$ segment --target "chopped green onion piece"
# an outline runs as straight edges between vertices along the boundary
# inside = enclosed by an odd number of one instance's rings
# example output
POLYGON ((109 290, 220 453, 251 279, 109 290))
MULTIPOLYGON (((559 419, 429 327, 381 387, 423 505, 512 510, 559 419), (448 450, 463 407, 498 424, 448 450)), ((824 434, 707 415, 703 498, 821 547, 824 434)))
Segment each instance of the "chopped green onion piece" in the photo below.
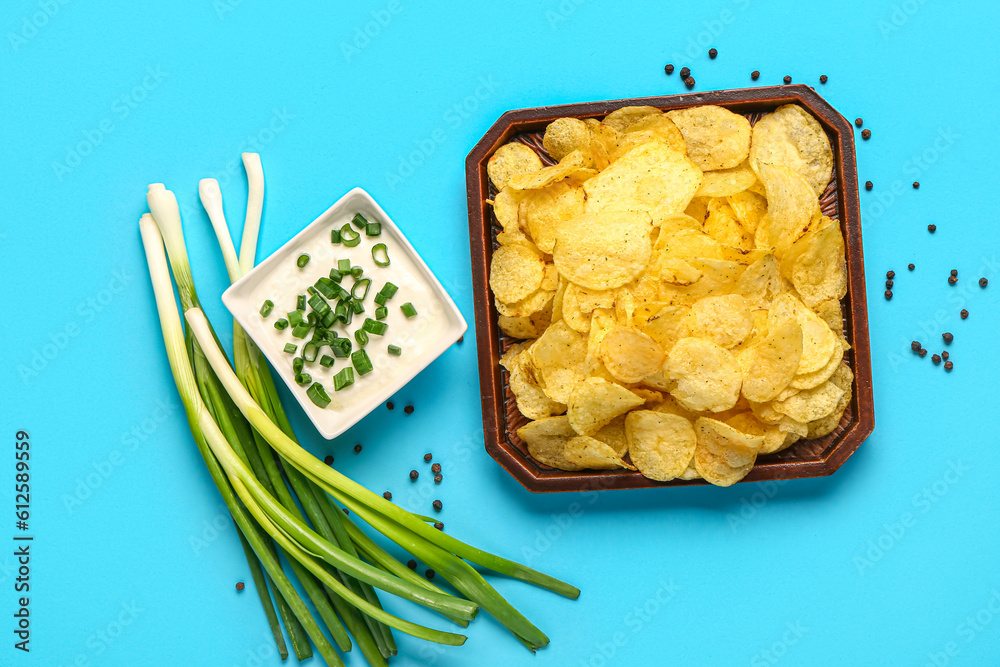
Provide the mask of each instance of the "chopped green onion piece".
POLYGON ((294 310, 287 313, 289 323, 294 327, 295 326, 303 322, 304 318, 302 312, 298 310, 294 310))
POLYGON ((269 316, 273 309, 274 305, 272 301, 268 299, 269 300, 265 300, 262 306, 259 311, 261 316, 265 318, 269 316))
POLYGON ((365 310, 364 306, 363 301, 356 299, 350 302, 351 311, 355 314, 361 314, 365 310))
POLYGON ((345 358, 351 353, 352 345, 350 339, 345 337, 346 338, 339 338, 335 341, 330 343, 330 345, 335 357, 345 358))
POLYGON ((316 288, 312 286, 308 286, 310 287, 307 287, 307 294, 310 296, 317 294, 316 288))
POLYGON ((375 311, 376 319, 380 321, 385 319, 388 315, 388 311, 387 307, 383 306, 379 306, 375 311))
POLYGON ((324 388, 318 381, 310 386, 306 393, 315 405, 321 408, 327 407, 331 400, 324 388))
POLYGON ((352 275, 356 280, 360 279, 364 272, 363 268, 359 266, 352 266, 351 271, 350 271, 352 275))
POLYGON ((341 229, 342 242, 345 247, 354 247, 359 245, 361 238, 360 233, 350 227, 350 224, 345 224, 341 229))
POLYGON ((283 350, 285 353, 294 354, 297 350, 298 346, 292 343, 285 343, 283 350))
POLYGON ((309 341, 304 345, 302 356, 305 361, 310 363, 315 361, 318 355, 319 347, 316 343, 309 341))
POLYGON ((327 313, 330 309, 329 304, 318 294, 309 298, 308 305, 321 317, 327 313))
POLYGON ((374 298, 375 303, 381 306, 384 306, 388 298, 383 293, 378 293, 374 298))
POLYGON ((329 279, 337 283, 341 282, 343 275, 337 268, 331 268, 329 275, 329 279))
POLYGON ((333 299, 337 298, 337 284, 329 278, 324 277, 320 277, 314 285, 317 291, 328 299, 333 299))
POLYGON ((286 329, 289 325, 288 319, 282 318, 277 320, 274 324, 275 329, 282 330, 286 329))
POLYGON ((395 356, 401 356, 401 348, 397 346, 393 345, 388 345, 388 354, 395 356))
POLYGON ((306 309, 306 295, 297 295, 297 309, 303 311, 306 309))
POLYGON ((372 371, 373 369, 370 359, 364 350, 358 350, 352 354, 351 359, 353 365, 359 376, 362 376, 372 371))
POLYGON ((367 332, 366 333, 363 329, 359 329, 355 332, 354 336, 359 345, 363 346, 367 344, 369 340, 367 332))
POLYGON ((368 220, 360 213, 356 213, 352 219, 352 223, 360 230, 365 229, 368 224, 368 220))
POLYGON ((336 318, 342 321, 346 322, 348 307, 342 300, 336 305, 335 310, 335 314, 336 318))
POLYGON ((390 282, 387 282, 380 291, 379 293, 384 295, 388 299, 393 297, 399 288, 394 284, 390 282))
POLYGON ((335 359, 329 355, 323 355, 319 362, 321 366, 328 368, 332 367, 335 363, 335 359))
POLYGON ((295 377, 296 384, 303 385, 309 384, 312 380, 311 376, 307 373, 298 373, 295 377))
POLYGON ((354 383, 354 375, 353 368, 347 367, 338 372, 334 377, 334 388, 336 392, 354 383))
POLYGON ((374 320, 370 318, 367 318, 362 327, 363 330, 375 335, 383 335, 387 329, 387 323, 374 320))
POLYGON ((371 222, 367 224, 365 231, 367 236, 379 236, 381 233, 381 223, 377 222, 371 222))
POLYGON ((342 259, 338 260, 338 264, 337 268, 340 273, 343 274, 349 273, 351 269, 351 263, 349 259, 342 259))
POLYGON ((308 333, 312 327, 307 323, 304 322, 294 326, 292 330, 292 336, 296 338, 304 338, 308 333))
POLYGON ((304 359, 301 357, 297 357, 293 359, 292 367, 295 374, 301 373, 304 367, 304 359))
POLYGON ((372 247, 372 257, 377 266, 385 267, 390 265, 390 260, 387 251, 387 246, 383 243, 378 243, 372 247), (380 259, 378 252, 380 253, 384 259, 380 259))
POLYGON ((331 308, 328 312, 321 316, 321 323, 323 327, 328 329, 333 326, 336 322, 336 316, 335 312, 331 308))
POLYGON ((308 254, 302 253, 297 259, 297 266, 300 268, 304 268, 309 262, 310 258, 308 254))
POLYGON ((351 292, 352 297, 357 300, 363 300, 367 295, 371 285, 371 278, 363 278, 356 281, 352 287, 351 292), (363 287, 363 291, 359 296, 357 293, 359 286, 363 287))
POLYGON ((341 235, 339 230, 335 229, 331 231, 331 244, 341 244, 341 235))
POLYGON ((417 314, 415 307, 409 301, 401 306, 401 310, 407 318, 411 318, 417 314))
POLYGON ((318 321, 318 317, 315 312, 310 311, 307 315, 307 322, 310 327, 316 325, 318 321))

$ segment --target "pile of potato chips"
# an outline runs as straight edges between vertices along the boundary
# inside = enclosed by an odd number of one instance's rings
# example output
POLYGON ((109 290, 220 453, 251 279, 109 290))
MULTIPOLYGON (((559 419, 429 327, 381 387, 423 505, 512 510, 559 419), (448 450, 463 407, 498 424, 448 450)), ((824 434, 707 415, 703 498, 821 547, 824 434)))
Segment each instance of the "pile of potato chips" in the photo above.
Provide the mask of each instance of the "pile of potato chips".
POLYGON ((817 120, 798 105, 785 105, 752 124, 745 117, 714 105, 663 112, 651 107, 624 107, 602 119, 558 118, 547 127, 542 145, 557 164, 546 166, 529 146, 515 141, 500 147, 488 163, 488 173, 498 192, 492 203, 500 227, 489 278, 503 332, 520 340, 501 359, 520 410, 531 421, 517 432, 540 463, 564 470, 629 468, 657 481, 701 478, 723 487, 739 481, 754 467, 757 456, 781 451, 802 438, 822 437, 836 428, 850 400, 853 375, 843 356, 848 349, 840 301, 847 292, 845 246, 838 221, 822 216, 818 200, 832 177, 833 157, 829 140, 817 120))

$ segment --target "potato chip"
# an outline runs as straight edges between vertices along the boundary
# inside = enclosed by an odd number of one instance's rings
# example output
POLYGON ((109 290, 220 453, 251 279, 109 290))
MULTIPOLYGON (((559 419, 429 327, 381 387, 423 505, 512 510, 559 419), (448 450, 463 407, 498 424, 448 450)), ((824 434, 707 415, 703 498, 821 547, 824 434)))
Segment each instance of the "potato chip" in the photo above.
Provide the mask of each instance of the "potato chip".
POLYGON ((827 381, 814 388, 800 391, 794 395, 784 400, 774 402, 773 407, 776 411, 786 415, 800 423, 806 423, 820 419, 829 415, 834 411, 845 391, 832 382, 827 381))
POLYGON ((567 414, 574 430, 581 435, 592 435, 609 423, 616 417, 644 403, 643 399, 620 385, 598 378, 591 377, 578 385, 569 400, 567 414))
POLYGON ((763 437, 746 433, 715 419, 700 417, 695 423, 695 431, 697 443, 693 457, 696 469, 705 480, 717 486, 730 486, 745 477, 753 467, 757 452, 763 442, 763 437), (732 466, 731 461, 738 464, 732 466))
POLYGON ((551 308, 554 295, 554 291, 539 289, 520 301, 508 304, 495 298, 495 304, 499 314, 508 317, 529 317, 536 313, 551 308))
POLYGON ((606 444, 612 448, 619 457, 624 457, 628 450, 628 444, 625 429, 625 424, 626 414, 622 414, 615 418, 591 436, 606 444))
POLYGON ((665 114, 657 114, 644 117, 629 126, 625 132, 619 135, 617 145, 611 157, 612 162, 637 146, 659 139, 665 141, 670 147, 679 152, 686 154, 686 146, 682 135, 674 123, 665 114))
POLYGON ((653 115, 661 115, 660 110, 650 106, 625 106, 611 112, 603 119, 602 124, 612 128, 617 132, 623 132, 632 125, 645 117, 653 115))
POLYGON ((704 172, 704 178, 695 196, 700 197, 728 197, 744 191, 757 180, 757 175, 751 168, 748 162, 744 161, 735 167, 704 172))
POLYGON ((701 171, 682 153, 671 148, 665 141, 658 139, 632 149, 583 185, 587 196, 586 208, 590 211, 645 211, 654 220, 662 219, 668 215, 684 211, 702 181, 701 171))
POLYGON ((655 224, 658 228, 661 235, 667 234, 682 230, 690 230, 698 232, 703 232, 703 222, 695 219, 684 213, 674 213, 655 220, 655 224))
POLYGON ((600 357, 600 345, 605 334, 613 328, 616 324, 616 319, 613 310, 609 309, 600 308, 594 310, 591 316, 591 324, 589 333, 587 347, 587 359, 588 367, 592 369, 601 364, 600 357))
MULTIPOLYGON (((841 387, 844 391, 834 410, 827 416, 811 422, 807 426, 808 429, 806 437, 811 439, 823 437, 834 431, 838 427, 851 400, 853 392, 852 386, 849 379, 846 384, 841 387)), ((846 364, 841 367, 847 368, 846 364)))
POLYGON ((686 337, 678 341, 669 352, 663 372, 668 378, 677 382, 676 387, 671 392, 681 405, 689 410, 718 412, 732 407, 738 399, 742 382, 742 374, 734 356, 726 349, 712 342, 698 338, 686 337))
POLYGON ((753 330, 753 324, 746 300, 741 295, 731 294, 732 295, 709 296, 700 299, 692 306, 686 319, 688 335, 709 340, 725 348, 731 348, 741 343, 753 330))
POLYGON ((774 324, 767 335, 754 347, 749 350, 749 359, 743 380, 742 391, 743 395, 752 402, 763 403, 772 400, 786 388, 795 375, 800 364, 803 347, 803 338, 802 329, 796 318, 790 317, 774 324))
POLYGON ((818 306, 821 302, 832 299, 839 301, 847 294, 847 275, 844 240, 838 223, 827 218, 822 218, 821 222, 795 242, 783 258, 781 264, 783 273, 788 276, 805 304, 811 308, 818 306))
POLYGON ((706 171, 734 168, 748 158, 752 129, 746 118, 721 107, 708 105, 667 112, 667 116, 674 122, 684 137, 688 155, 697 166, 706 171))
POLYGON ((540 189, 525 192, 522 208, 524 223, 532 240, 541 251, 547 254, 552 253, 558 227, 561 221, 575 217, 583 213, 585 197, 582 188, 571 185, 569 181, 562 181, 540 189))
POLYGON ((748 251, 754 248, 754 237, 747 232, 735 217, 731 208, 725 199, 712 198, 709 202, 709 214, 704 224, 705 232, 720 243, 736 248, 742 251, 748 251))
POLYGON ((598 308, 609 309, 614 307, 616 294, 616 290, 604 290, 590 289, 577 285, 573 285, 567 290, 571 289, 575 292, 577 301, 582 312, 588 315, 598 308))
POLYGON ((835 334, 842 335, 844 331, 844 320, 842 307, 838 300, 827 300, 817 305, 813 309, 820 318, 824 320, 830 328, 835 334))
POLYGON ((668 305, 661 308, 653 315, 642 329, 643 333, 650 337, 665 351, 670 350, 676 342, 687 335, 687 323, 685 318, 690 311, 689 306, 677 305, 668 305))
POLYGON ((818 197, 802 176, 788 167, 776 166, 761 163, 757 167, 766 189, 768 206, 767 211, 755 230, 755 243, 758 248, 773 248, 776 255, 780 258, 786 250, 816 222, 820 216, 818 197))
POLYGON ((499 247, 494 251, 490 267, 489 284, 496 298, 506 303, 515 303, 527 297, 540 287, 544 274, 544 264, 540 255, 525 244, 513 244, 499 247))
POLYGON ((560 403, 566 403, 575 388, 585 377, 588 369, 586 361, 587 346, 585 337, 567 326, 565 322, 560 321, 549 326, 530 348, 530 354, 534 367, 538 369, 541 387, 549 397, 560 403))
POLYGON ((518 429, 517 434, 526 444, 530 455, 541 463, 562 470, 572 471, 581 470, 580 466, 569 461, 564 457, 565 445, 578 434, 572 429, 566 416, 558 416, 532 421, 518 429))
MULTIPOLYGON (((780 430, 776 425, 765 424, 756 418, 752 412, 742 412, 726 420, 726 424, 743 432, 757 436, 762 436, 763 440, 757 453, 759 455, 764 455, 776 452, 784 448, 790 435, 780 430)), ((798 436, 793 436, 797 440, 798 436)))
POLYGON ((694 300, 710 295, 729 294, 734 292, 737 281, 746 268, 740 263, 726 260, 705 258, 691 258, 686 261, 701 274, 700 278, 686 287, 678 288, 679 292, 694 300))
POLYGON ((750 156, 750 164, 766 163, 791 168, 803 176, 817 195, 823 193, 832 177, 833 155, 829 138, 818 121, 811 114, 794 103, 780 107, 759 119, 753 129, 750 156))
POLYGON ((514 174, 505 183, 515 190, 529 190, 542 188, 573 175, 588 174, 591 159, 581 151, 573 151, 565 156, 555 165, 540 168, 533 171, 521 172, 514 174))
POLYGON ((577 287, 571 283, 567 283, 563 296, 561 310, 562 318, 569 327, 578 332, 585 334, 590 331, 591 323, 591 317, 589 313, 582 312, 579 302, 578 291, 577 287))
POLYGON ((489 160, 487 164, 487 171, 490 179, 498 191, 502 190, 508 183, 512 177, 542 169, 543 163, 534 150, 521 142, 511 142, 500 147, 489 160))
POLYGON ((631 281, 646 267, 651 254, 650 234, 651 226, 648 216, 643 213, 595 213, 591 212, 560 223, 557 233, 553 256, 556 267, 564 277, 581 286, 596 289, 608 289, 618 287, 631 281))
POLYGON ((543 139, 543 145, 545 149, 553 159, 559 160, 574 151, 589 152, 590 148, 591 132, 585 122, 575 118, 560 118, 551 122, 546 128, 543 139))
POLYGON ((659 481, 670 481, 686 470, 693 457, 696 444, 695 432, 690 421, 682 417, 673 414, 648 410, 634 410, 625 417, 625 429, 631 460, 645 477, 659 481))
POLYGON ((588 126, 591 132, 590 149, 590 154, 594 165, 597 170, 602 171, 607 168, 616 154, 620 135, 615 129, 602 123, 588 126))
POLYGON ((551 306, 530 315, 518 317, 498 316, 498 324, 501 330, 507 335, 515 338, 528 339, 538 338, 551 323, 552 317, 552 310, 551 306))
POLYGON ((707 206, 708 198, 704 197, 694 197, 685 209, 684 213, 701 224, 703 224, 708 214, 707 206))
POLYGON ((555 402, 548 398, 539 386, 532 366, 527 351, 523 351, 514 358, 509 369, 510 374, 509 381, 510 388, 515 397, 518 408, 523 415, 530 419, 539 419, 564 413, 567 405, 555 402))
POLYGON ((519 216, 520 203, 523 198, 523 193, 512 189, 508 187, 504 187, 493 199, 493 208, 495 216, 506 234, 523 234, 520 227, 519 216))
POLYGON ((697 229, 681 229, 669 233, 662 228, 654 246, 660 257, 667 258, 704 258, 721 259, 722 253, 720 243, 702 231, 700 227, 697 229))
POLYGON ((770 306, 768 316, 769 326, 774 326, 777 322, 790 317, 796 318, 802 330, 802 354, 796 374, 802 375, 814 372, 824 367, 834 353, 837 346, 837 338, 826 323, 790 292, 778 296, 770 306))
POLYGON ((728 196, 727 199, 737 219, 748 233, 753 234, 767 210, 767 201, 764 196, 749 190, 745 190, 728 196))
POLYGON ((593 437, 587 436, 576 436, 567 442, 563 453, 565 458, 572 463, 586 469, 611 469, 624 468, 635 471, 636 467, 624 461, 615 451, 612 447, 593 437))
POLYGON ((835 350, 829 361, 825 366, 814 372, 794 376, 788 387, 799 390, 810 389, 819 385, 830 378, 836 370, 840 367, 845 351, 844 344, 843 346, 838 338, 835 350))
POLYGON ((789 291, 791 285, 781 276, 779 264, 773 254, 768 253, 760 259, 747 267, 736 283, 734 291, 744 296, 749 306, 753 308, 768 308, 776 296, 789 291))
POLYGON ((608 371, 620 382, 629 383, 639 383, 644 377, 661 369, 665 358, 664 350, 649 336, 629 327, 615 326, 602 337, 600 349, 600 357, 608 371))

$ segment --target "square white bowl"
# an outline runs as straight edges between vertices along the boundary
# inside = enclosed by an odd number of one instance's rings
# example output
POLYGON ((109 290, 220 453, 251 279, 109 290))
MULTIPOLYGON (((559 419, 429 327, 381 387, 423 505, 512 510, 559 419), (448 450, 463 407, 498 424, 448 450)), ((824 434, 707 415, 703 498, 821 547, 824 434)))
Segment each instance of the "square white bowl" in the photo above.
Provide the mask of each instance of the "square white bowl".
MULTIPOLYGON (((275 252, 224 292, 222 302, 259 348, 293 394, 320 433, 329 440, 339 436, 399 390, 464 335, 468 325, 448 294, 390 217, 364 189, 354 188, 275 252), (372 336, 365 347, 376 369, 363 377, 355 374, 355 383, 339 392, 334 391, 332 375, 351 364, 350 358, 337 358, 333 368, 324 368, 316 361, 305 366, 314 381, 321 381, 332 401, 329 406, 320 409, 306 394, 308 387, 295 384, 292 361, 296 355, 283 352, 284 344, 291 341, 300 347, 309 339, 294 339, 290 329, 276 330, 273 323, 295 307, 295 299, 342 258, 350 258, 353 265, 361 265, 372 280, 364 314, 356 315, 349 332, 359 329, 365 317, 373 316, 371 298, 388 279, 400 288, 388 304, 387 330, 385 336, 372 336), (368 237, 362 231, 360 245, 354 248, 330 243, 330 231, 340 228, 359 212, 369 220, 382 224, 380 237, 368 237), (371 256, 372 244, 385 242, 392 265, 384 268, 375 266, 371 256), (411 301, 419 314, 406 319, 399 306, 411 301), (259 313, 265 298, 274 301, 274 311, 266 318, 259 313), (311 259, 303 269, 297 268, 296 259, 305 251, 311 259), (389 356, 386 349, 392 343, 403 349, 400 357, 389 356)), ((325 347, 320 350, 320 357, 331 352, 325 347)), ((353 351, 360 349, 352 335, 353 351)))

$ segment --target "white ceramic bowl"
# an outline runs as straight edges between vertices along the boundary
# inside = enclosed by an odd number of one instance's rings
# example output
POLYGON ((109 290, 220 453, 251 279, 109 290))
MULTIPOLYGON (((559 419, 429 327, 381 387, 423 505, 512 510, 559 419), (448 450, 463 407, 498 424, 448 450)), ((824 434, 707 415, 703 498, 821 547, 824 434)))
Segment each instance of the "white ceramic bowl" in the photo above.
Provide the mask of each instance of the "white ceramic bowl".
MULTIPOLYGON (((354 188, 319 217, 223 293, 222 300, 237 322, 244 328, 297 399, 319 432, 328 440, 339 436, 399 390, 459 339, 468 326, 451 298, 393 221, 364 189, 354 188), (387 331, 384 336, 371 335, 365 347, 375 370, 361 377, 355 373, 355 383, 338 392, 333 389, 333 374, 351 365, 351 359, 337 358, 334 367, 326 369, 317 362, 306 364, 305 371, 324 386, 332 402, 323 409, 314 404, 306 393, 308 387, 295 384, 292 362, 308 339, 293 339, 290 327, 279 331, 273 324, 296 306, 296 295, 303 294, 321 276, 327 276, 338 259, 346 259, 362 267, 372 280, 364 314, 356 315, 350 327, 335 326, 340 335, 350 334, 355 352, 359 347, 352 334, 369 317, 374 317, 373 297, 387 280, 400 287, 388 303, 387 331), (380 237, 367 237, 362 231, 360 244, 354 248, 331 243, 331 230, 339 229, 358 212, 382 225, 380 237), (387 267, 377 267, 370 252, 375 243, 385 243, 392 263, 387 267), (417 316, 407 319, 399 307, 409 301, 417 308, 417 316), (266 298, 274 302, 274 311, 265 319, 259 312, 266 298), (296 259, 304 252, 311 256, 305 268, 297 268, 296 259), (403 348, 399 357, 387 354, 389 343, 403 348), (300 347, 295 355, 282 351, 288 341, 300 347)), ((327 347, 321 348, 320 357, 333 352, 327 347)), ((351 278, 347 277, 342 285, 349 290, 351 278)))

